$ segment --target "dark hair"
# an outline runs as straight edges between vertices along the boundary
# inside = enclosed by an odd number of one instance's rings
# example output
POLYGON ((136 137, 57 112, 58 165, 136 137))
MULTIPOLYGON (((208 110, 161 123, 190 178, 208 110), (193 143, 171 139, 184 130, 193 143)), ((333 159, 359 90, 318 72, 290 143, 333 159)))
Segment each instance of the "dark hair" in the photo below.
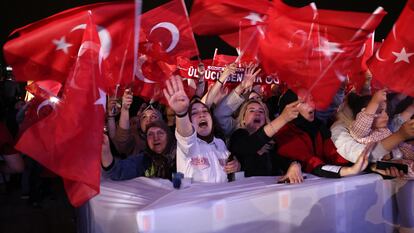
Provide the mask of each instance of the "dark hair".
POLYGON ((192 109, 193 105, 197 104, 197 103, 202 105, 207 108, 208 111, 211 117, 213 118, 213 116, 209 107, 200 100, 202 99, 197 98, 193 98, 190 103, 188 110, 188 112, 190 120, 191 122, 192 109))
POLYGON ((290 89, 289 89, 280 97, 279 102, 279 113, 282 113, 283 111, 286 106, 287 105, 294 102, 298 100, 298 96, 290 89))
POLYGON ((352 112, 353 116, 354 119, 358 113, 362 111, 361 110, 367 106, 370 101, 372 97, 371 95, 365 95, 361 96, 356 94, 352 92, 348 94, 347 99, 348 105, 350 108, 352 112))

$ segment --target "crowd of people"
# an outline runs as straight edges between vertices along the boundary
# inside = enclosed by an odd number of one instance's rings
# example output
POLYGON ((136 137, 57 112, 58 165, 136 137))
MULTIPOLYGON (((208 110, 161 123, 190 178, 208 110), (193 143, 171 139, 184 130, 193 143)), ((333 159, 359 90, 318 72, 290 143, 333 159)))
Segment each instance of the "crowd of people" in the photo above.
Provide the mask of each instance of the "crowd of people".
MULTIPOLYGON (((371 92, 369 80, 359 93, 343 84, 329 108, 323 111, 316 110, 311 96, 305 93, 297 93, 280 85, 274 85, 274 96, 265 96, 253 82, 260 71, 257 64, 245 64, 245 73, 242 82, 227 94, 225 87, 227 78, 236 72, 237 65, 233 63, 226 66, 221 75, 210 89, 198 84, 195 96, 190 99, 185 92, 181 77, 177 76, 171 77, 166 83, 164 94, 167 104, 149 104, 135 101, 130 89, 125 90, 120 104, 113 98, 109 98, 107 118, 108 136, 105 137, 102 153, 102 166, 104 174, 116 180, 128 179, 140 176, 165 178, 171 179, 172 173, 180 172, 195 182, 209 182, 213 183, 228 182, 227 175, 236 172, 242 171, 246 177, 253 176, 280 176, 281 182, 298 183, 304 182, 303 173, 311 173, 320 177, 336 178, 368 172, 375 172, 387 177, 395 177, 404 178, 413 177, 413 160, 414 146, 412 142, 414 135, 414 105, 413 98, 384 89, 371 92), (406 164, 409 168, 407 174, 395 166, 379 169, 375 166, 377 161, 386 161, 399 164, 406 164), (135 115, 131 110, 131 105, 142 104, 135 115)), ((203 77, 204 68, 200 66, 198 77, 203 77)))
MULTIPOLYGON (((196 182, 222 183, 228 181, 229 174, 242 171, 246 177, 255 176, 279 176, 279 182, 299 183, 304 182, 304 173, 310 173, 321 177, 338 178, 368 172, 376 172, 388 178, 413 178, 414 145, 412 140, 414 136, 414 107, 413 98, 384 89, 371 91, 369 80, 359 93, 343 84, 328 109, 321 111, 316 110, 311 96, 305 92, 296 93, 282 84, 272 84, 273 96, 264 96, 254 81, 260 70, 257 64, 244 64, 245 71, 243 80, 233 89, 226 93, 226 79, 237 71, 238 66, 234 63, 226 66, 222 73, 213 86, 207 88, 201 78, 197 86, 196 95, 190 98, 186 93, 180 76, 173 76, 166 83, 163 93, 167 104, 155 103, 147 103, 138 97, 134 96, 131 89, 126 89, 121 100, 114 97, 108 97, 105 132, 102 148, 101 164, 103 175, 114 180, 124 180, 142 176, 172 179, 173 174, 179 172, 196 182), (396 166, 378 169, 376 161, 384 161, 408 165, 408 174, 396 166)), ((25 171, 22 155, 13 148, 19 129, 15 130, 6 123, 6 114, 2 112, 0 121, 1 137, 1 159, 0 168, 2 173, 16 173, 25 171)), ((16 122, 21 122, 28 104, 19 99, 14 101, 14 115, 16 122)), ((25 155, 26 167, 41 166, 25 155)), ((200 64, 197 76, 203 77, 205 70, 200 64)), ((2 97, 2 105, 7 104, 2 97)), ((1 107, 2 111, 9 108, 1 107)))

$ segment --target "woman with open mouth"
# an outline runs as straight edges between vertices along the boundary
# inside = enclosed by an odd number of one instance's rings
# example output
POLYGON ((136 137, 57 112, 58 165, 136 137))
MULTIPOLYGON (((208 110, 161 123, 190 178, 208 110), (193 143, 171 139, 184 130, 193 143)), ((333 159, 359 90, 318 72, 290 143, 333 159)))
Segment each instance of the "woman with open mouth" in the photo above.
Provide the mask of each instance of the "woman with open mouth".
POLYGON ((212 116, 210 111, 206 105, 198 100, 195 101, 190 104, 189 98, 185 93, 181 77, 174 76, 166 82, 166 89, 163 90, 170 107, 173 109, 176 115, 176 130, 175 134, 177 139, 177 171, 183 173, 185 177, 194 179, 192 181, 215 183, 227 182, 227 174, 236 172, 240 170, 240 165, 237 160, 227 161, 230 155, 230 153, 223 140, 214 137, 212 116))
POLYGON ((110 150, 108 137, 104 134, 104 140, 102 148, 102 153, 101 164, 104 171, 104 175, 114 180, 126 180, 141 176, 162 178, 167 179, 171 179, 172 175, 176 168, 175 163, 176 148, 174 138, 167 125, 162 121, 155 121, 148 124, 146 130, 146 148, 138 153, 130 155, 126 159, 115 161, 110 150))
POLYGON ((245 172, 245 176, 272 176, 281 175, 287 171, 287 174, 281 178, 281 181, 288 181, 291 183, 301 183, 303 180, 300 164, 275 155, 274 142, 272 138, 275 133, 286 124, 297 117, 299 113, 298 109, 299 101, 294 102, 288 105, 280 115, 272 121, 269 120, 267 107, 261 100, 251 99, 242 105, 237 121, 238 122, 237 129, 232 135, 230 141, 230 150, 237 158, 241 164, 241 169, 245 172))
POLYGON ((293 91, 289 90, 281 97, 279 104, 281 113, 285 107, 299 99, 301 100, 299 107, 299 116, 295 119, 286 125, 276 133, 275 138, 277 152, 279 155, 299 162, 302 166, 302 171, 324 177, 337 178, 357 174, 364 170, 368 164, 368 156, 374 145, 368 145, 360 155, 356 162, 352 165, 346 160, 338 154, 335 146, 330 138, 330 131, 322 122, 315 117, 315 108, 311 96, 305 93, 299 97, 293 91))

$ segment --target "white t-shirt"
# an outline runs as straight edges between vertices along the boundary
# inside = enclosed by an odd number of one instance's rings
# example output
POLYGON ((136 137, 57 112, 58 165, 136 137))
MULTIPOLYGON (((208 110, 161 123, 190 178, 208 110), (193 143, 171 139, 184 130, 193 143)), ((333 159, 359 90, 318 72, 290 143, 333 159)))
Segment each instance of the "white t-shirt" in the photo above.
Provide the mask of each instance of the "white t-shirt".
POLYGON ((176 130, 175 134, 177 139, 177 172, 183 173, 185 177, 194 179, 192 180, 198 182, 220 183, 227 182, 227 175, 223 169, 230 154, 224 142, 220 139, 214 137, 213 142, 208 143, 198 138, 195 131, 190 137, 182 137, 176 130))

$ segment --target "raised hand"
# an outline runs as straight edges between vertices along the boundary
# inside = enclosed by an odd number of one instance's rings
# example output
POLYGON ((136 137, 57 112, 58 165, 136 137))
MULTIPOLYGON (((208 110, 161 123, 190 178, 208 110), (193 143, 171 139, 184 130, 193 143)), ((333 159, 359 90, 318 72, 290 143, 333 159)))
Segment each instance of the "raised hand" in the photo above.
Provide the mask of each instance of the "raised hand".
POLYGON ((301 101, 299 100, 296 101, 287 105, 286 106, 282 112, 279 117, 285 121, 285 123, 289 122, 294 119, 298 117, 299 112, 299 108, 298 108, 301 103, 301 101))
POLYGON ((189 103, 189 99, 184 90, 182 80, 180 76, 174 76, 172 77, 166 81, 166 86, 167 88, 163 90, 164 95, 168 102, 169 106, 173 109, 176 114, 181 115, 187 112, 188 111, 189 103))
POLYGON ((205 66, 204 65, 201 61, 198 65, 197 69, 199 78, 200 80, 204 80, 205 68, 205 66))
POLYGON ((125 110, 129 110, 130 107, 133 101, 133 98, 131 89, 126 89, 124 92, 122 99, 122 109, 125 110))
POLYGON ((242 84, 244 89, 249 89, 252 87, 256 77, 261 71, 260 67, 259 69, 257 64, 250 63, 246 68, 245 70, 243 82, 242 80, 241 84, 242 84))
POLYGON ((254 83, 256 76, 260 73, 261 69, 259 68, 258 70, 258 64, 256 64, 250 63, 246 68, 245 70, 244 77, 242 81, 237 88, 240 93, 238 94, 240 94, 249 89, 249 91, 252 87, 254 83))
POLYGON ((107 115, 111 117, 114 116, 116 116, 119 112, 119 108, 117 104, 117 100, 116 97, 110 97, 108 98, 107 107, 107 115))
POLYGON ((221 79, 223 78, 227 78, 230 75, 235 73, 237 68, 237 67, 236 63, 231 63, 231 64, 226 66, 223 71, 220 77, 221 82, 222 81, 226 81, 221 79))
POLYGON ((372 97, 371 101, 377 104, 379 104, 386 101, 387 99, 386 97, 387 93, 387 89, 384 88, 384 89, 379 90, 376 92, 375 93, 372 97))

